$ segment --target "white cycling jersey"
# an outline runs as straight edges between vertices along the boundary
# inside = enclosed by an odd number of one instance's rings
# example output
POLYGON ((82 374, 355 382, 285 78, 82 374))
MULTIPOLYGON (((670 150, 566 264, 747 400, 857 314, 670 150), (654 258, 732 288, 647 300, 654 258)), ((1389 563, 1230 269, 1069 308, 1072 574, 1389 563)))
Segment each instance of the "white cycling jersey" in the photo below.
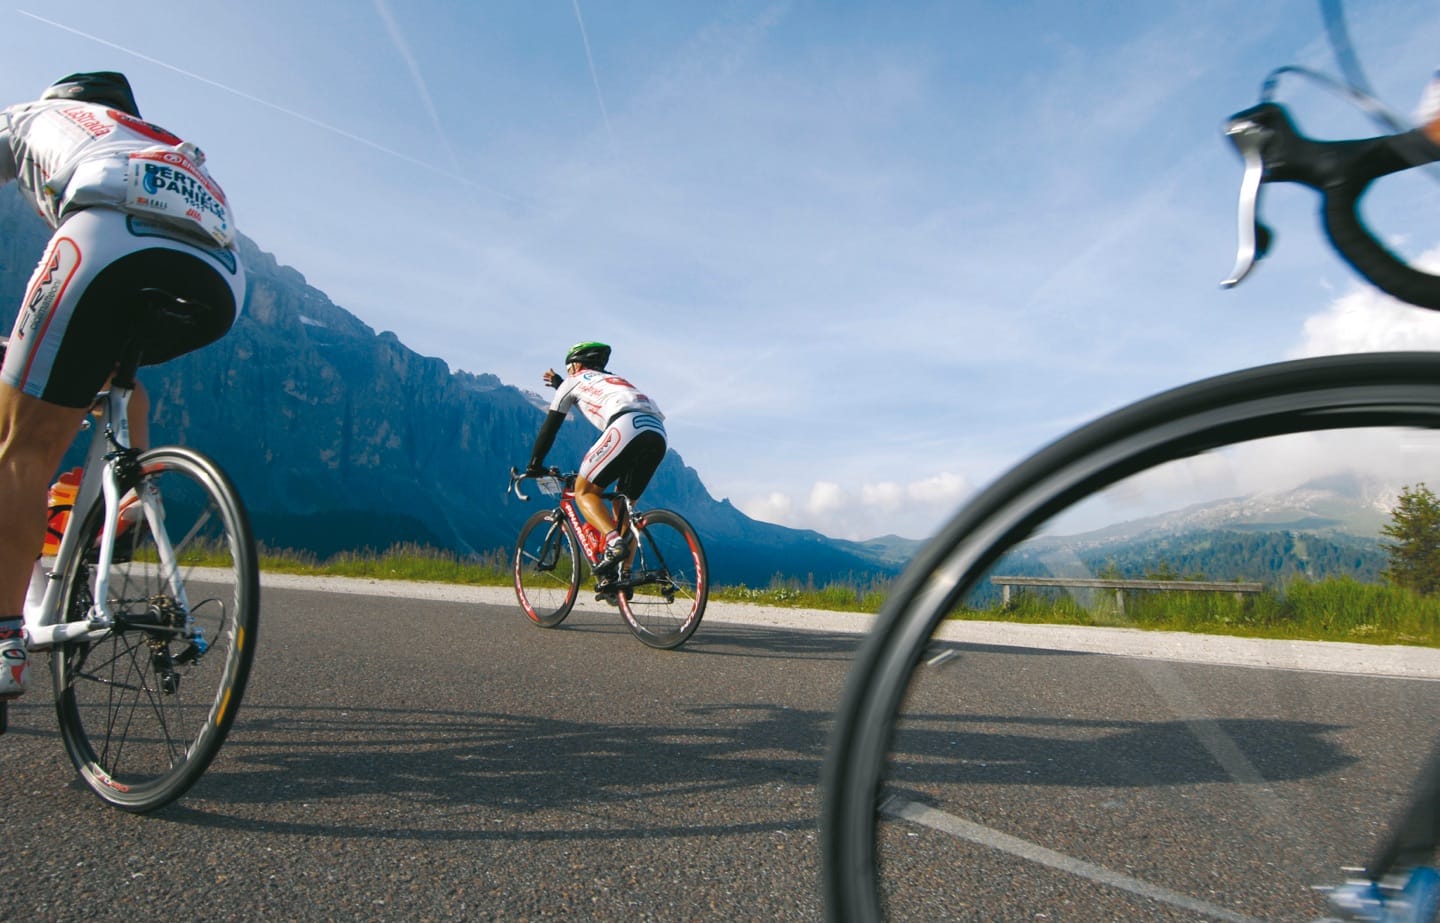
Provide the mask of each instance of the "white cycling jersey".
POLYGON ((95 206, 111 207, 199 235, 225 247, 233 245, 236 230, 224 193, 206 171, 201 150, 160 127, 99 103, 51 99, 17 105, 0 111, 0 186, 13 179, 44 219, 55 229, 74 211, 95 206))
POLYGON ((0 368, 0 380, 24 393, 61 406, 86 407, 113 370, 121 345, 134 340, 141 348, 141 364, 156 364, 211 342, 229 330, 244 300, 245 274, 226 197, 207 172, 199 149, 153 124, 98 103, 51 99, 0 109, 0 186, 16 179, 24 196, 55 230, 23 297, 0 368), (146 300, 136 296, 149 287, 190 303, 195 315, 187 325, 137 324, 146 300))
POLYGON ((549 409, 556 412, 566 413, 572 407, 576 407, 599 429, 604 430, 610 422, 623 413, 639 413, 651 415, 662 421, 663 415, 653 401, 625 379, 607 372, 593 369, 583 369, 577 374, 569 377, 561 383, 549 409))

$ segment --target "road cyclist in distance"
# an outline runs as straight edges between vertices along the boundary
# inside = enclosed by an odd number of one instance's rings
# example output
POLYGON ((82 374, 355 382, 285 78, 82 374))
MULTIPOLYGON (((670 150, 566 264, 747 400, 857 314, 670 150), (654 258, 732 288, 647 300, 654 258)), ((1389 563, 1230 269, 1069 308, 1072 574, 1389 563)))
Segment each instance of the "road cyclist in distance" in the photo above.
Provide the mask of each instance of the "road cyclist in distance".
POLYGON ((566 354, 563 377, 552 368, 543 373, 544 384, 557 390, 535 440, 526 474, 543 477, 545 458, 571 408, 577 408, 602 433, 581 460, 575 484, 575 498, 583 517, 603 535, 606 550, 594 569, 598 577, 597 595, 604 596, 608 587, 620 580, 634 555, 634 539, 621 504, 607 505, 602 495, 611 484, 633 503, 639 499, 665 455, 667 443, 662 414, 655 402, 624 378, 607 370, 612 347, 598 341, 576 343, 566 354))
POLYGON ((0 372, 0 547, 0 699, 24 693, 29 669, 21 610, 46 527, 46 488, 96 397, 114 371, 123 345, 141 336, 141 365, 156 365, 215 341, 229 330, 244 301, 245 280, 232 213, 223 191, 208 173, 201 149, 159 126, 143 120, 127 77, 112 71, 68 75, 44 90, 39 99, 0 110, 0 185, 15 179, 23 196, 54 230, 27 287, 0 372), (199 308, 180 322, 136 331, 144 290, 160 290, 174 300, 199 308))

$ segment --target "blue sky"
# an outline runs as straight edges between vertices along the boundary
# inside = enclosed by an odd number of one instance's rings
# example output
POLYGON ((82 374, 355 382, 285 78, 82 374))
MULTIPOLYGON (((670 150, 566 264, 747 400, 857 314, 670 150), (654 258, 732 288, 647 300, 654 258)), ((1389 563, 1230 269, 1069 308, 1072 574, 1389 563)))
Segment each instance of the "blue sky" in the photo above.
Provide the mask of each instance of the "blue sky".
MULTIPOLYGON (((1391 345, 1440 345, 1433 319, 1365 295, 1351 272, 1323 248, 1310 192, 1277 188, 1265 203, 1279 239, 1272 258, 1234 292, 1217 287, 1233 263, 1239 163, 1219 134, 1223 118, 1254 103, 1264 75, 1284 63, 1334 70, 1316 0, 1149 2, 630 2, 619 0, 194 2, 144 16, 121 4, 79 1, 0 12, 7 48, 0 70, 6 102, 27 100, 70 70, 119 69, 131 76, 143 115, 202 145, 244 232, 378 331, 391 330, 416 351, 530 389, 573 341, 602 338, 616 345, 612 366, 648 391, 666 412, 673 445, 713 491, 754 516, 847 538, 928 534, 969 494, 1025 455, 1096 414, 1196 377, 1302 354, 1391 345)), ((1349 25, 1372 85, 1393 108, 1410 115, 1440 55, 1440 5, 1428 0, 1349 3, 1349 25)), ((1380 201, 1396 245, 1419 255, 1439 242, 1440 185, 1429 181, 1380 201)), ((1301 128, 1318 137, 1370 134, 1372 128, 1337 99, 1287 82, 1301 128)))

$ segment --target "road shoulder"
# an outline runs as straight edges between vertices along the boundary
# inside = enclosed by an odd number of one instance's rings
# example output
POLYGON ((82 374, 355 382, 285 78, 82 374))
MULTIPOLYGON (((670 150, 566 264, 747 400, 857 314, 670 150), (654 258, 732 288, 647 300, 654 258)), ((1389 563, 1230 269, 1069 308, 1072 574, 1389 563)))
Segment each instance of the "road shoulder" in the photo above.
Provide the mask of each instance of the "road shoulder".
MULTIPOLYGON (((1254 639, 1121 628, 1036 625, 958 620, 942 627, 937 639, 956 643, 1113 655, 1184 662, 1369 675, 1432 680, 1440 679, 1440 650, 1421 647, 1254 639)), ((514 605, 515 595, 509 587, 482 587, 358 578, 262 574, 262 586, 411 599, 494 605, 514 605)), ((874 624, 872 615, 712 601, 707 605, 705 621, 861 636, 874 624)), ((611 612, 615 610, 583 597, 576 611, 611 612)))

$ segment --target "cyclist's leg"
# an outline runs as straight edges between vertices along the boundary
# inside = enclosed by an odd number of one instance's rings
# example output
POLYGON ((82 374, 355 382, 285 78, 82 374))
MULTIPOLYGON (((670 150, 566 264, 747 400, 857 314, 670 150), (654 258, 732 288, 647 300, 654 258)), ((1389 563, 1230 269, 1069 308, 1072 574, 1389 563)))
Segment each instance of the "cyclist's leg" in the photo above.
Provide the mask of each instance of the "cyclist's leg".
POLYGON ((626 447, 622 458, 623 468, 617 478, 617 489, 633 502, 637 502, 650 482, 668 450, 664 430, 642 429, 635 434, 626 447))
MULTIPOLYGON (((626 414, 613 421, 585 459, 581 472, 587 487, 594 492, 586 495, 604 516, 604 520, 594 522, 600 528, 608 520, 606 557, 610 566, 627 565, 634 549, 634 542, 625 543, 618 517, 606 508, 600 496, 604 489, 618 482, 620 491, 633 502, 643 492, 665 452, 665 439, 663 427, 658 418, 647 414, 626 414)), ((580 479, 577 477, 577 501, 580 496, 580 479)))
MULTIPOLYGON (((10 525, 0 536, 0 618, 21 611, 34 559, 43 541, 45 488, 94 396, 113 372, 121 347, 136 330, 132 312, 139 307, 138 291, 159 282, 174 294, 210 305, 210 315, 180 331, 149 331, 145 362, 159 362, 209 342, 228 330, 243 292, 243 271, 234 253, 199 247, 167 235, 148 224, 107 209, 87 209, 66 220, 55 233, 31 279, 0 368, 0 516, 10 525)), ((149 438, 143 426, 139 437, 149 438)))
POLYGON ((576 478, 575 495, 578 508, 586 520, 606 536, 607 545, 611 544, 617 529, 616 519, 602 497, 605 487, 614 482, 619 472, 628 429, 619 423, 611 422, 583 458, 576 478))
POLYGON ((616 521, 613 514, 602 498, 604 486, 582 475, 577 475, 575 486, 575 497, 577 505, 586 521, 592 524, 603 534, 608 534, 616 529, 616 521))
POLYGON ((46 488, 66 449, 78 431, 86 409, 61 407, 22 393, 6 382, 0 381, 0 518, 7 524, 0 532, 0 619, 20 614, 34 561, 44 540, 46 488))
MULTIPOLYGON (((637 502, 645 490, 666 453, 667 445, 663 429, 643 429, 638 431, 626 446, 622 461, 623 467, 617 479, 617 490, 633 503, 637 502)), ((622 568, 628 569, 636 553, 636 544, 631 542, 622 568)), ((622 507, 617 500, 617 511, 622 507)))
POLYGON ((619 446, 619 432, 613 427, 607 427, 582 459, 574 487, 576 503, 584 519, 605 534, 615 530, 615 520, 601 497, 603 490, 602 477, 608 462, 613 459, 619 446))
POLYGON ((0 517, 7 525, 0 533, 0 619, 12 618, 21 611, 33 563, 44 539, 45 489, 97 389, 102 386, 114 359, 104 333, 91 337, 86 324, 73 324, 83 294, 104 266, 108 253, 100 245, 107 222, 84 213, 55 233, 32 276, 0 368, 0 517))
POLYGON ((21 393, 0 381, 0 513, 6 524, 0 531, 0 701, 22 694, 28 685, 29 664, 24 635, 23 605, 33 565, 45 537, 45 486, 68 442, 76 431, 82 411, 72 411, 74 416, 21 393))

